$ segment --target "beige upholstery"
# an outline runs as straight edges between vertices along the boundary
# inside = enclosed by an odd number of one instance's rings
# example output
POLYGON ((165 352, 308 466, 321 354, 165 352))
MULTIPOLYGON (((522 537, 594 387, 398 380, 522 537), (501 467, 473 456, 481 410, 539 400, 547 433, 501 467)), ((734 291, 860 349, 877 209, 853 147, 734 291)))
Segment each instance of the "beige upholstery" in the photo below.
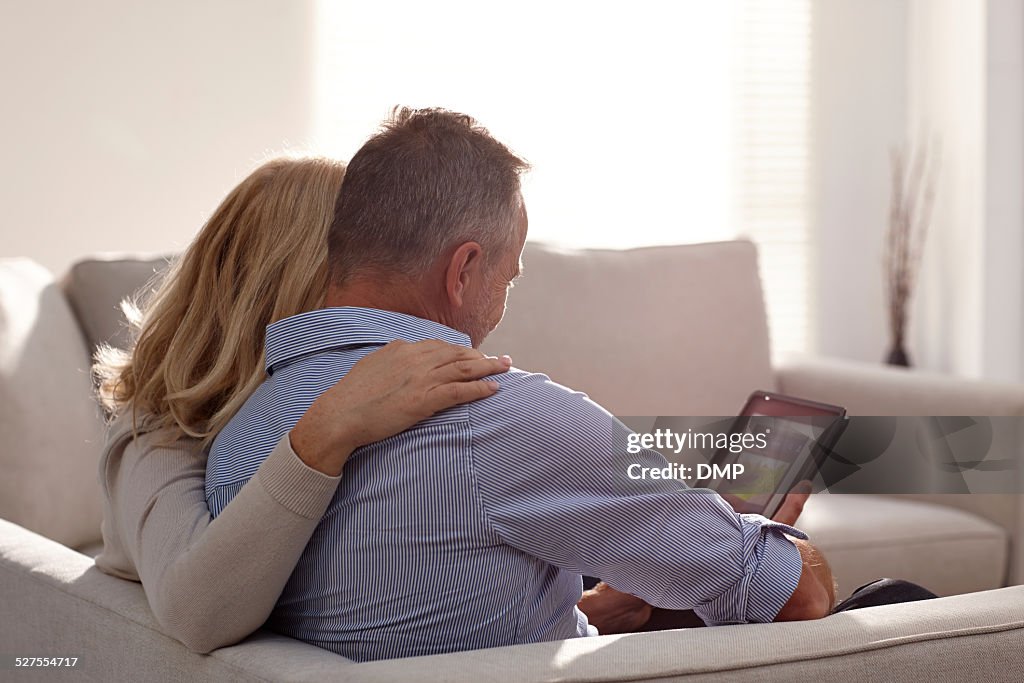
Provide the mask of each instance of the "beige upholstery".
POLYGON ((903 500, 881 495, 823 495, 813 495, 801 517, 799 527, 808 533, 836 569, 840 595, 845 596, 860 586, 880 577, 909 578, 940 595, 948 595, 985 590, 1003 585, 1006 579, 1007 533, 1002 527, 979 517, 951 507, 903 500))
POLYGON ((90 355, 98 344, 109 344, 117 348, 126 348, 129 342, 128 331, 121 309, 122 301, 139 293, 149 283, 154 282, 167 267, 168 257, 147 259, 124 258, 81 261, 73 265, 63 280, 62 287, 80 325, 90 355))
POLYGON ((823 402, 838 402, 854 415, 947 415, 1024 416, 1024 386, 962 379, 919 371, 831 359, 798 358, 788 360, 776 370, 777 384, 781 392, 804 396, 813 396, 823 402))
POLYGON ((98 540, 101 511, 97 469, 103 433, 96 403, 92 398, 88 358, 77 326, 68 304, 46 270, 27 259, 0 259, 0 462, 0 516, 74 547, 98 540))
POLYGON ((556 381, 586 393, 617 415, 733 415, 753 388, 773 389, 767 328, 755 247, 747 241, 617 251, 564 251, 528 243, 523 257, 524 275, 510 294, 505 319, 483 345, 485 351, 510 354, 517 367, 547 373, 556 381))
MULTIPOLYGON (((247 646, 223 650, 209 657, 191 653, 171 638, 162 634, 147 604, 140 585, 103 574, 93 564, 92 559, 0 519, 0 593, 3 597, 3 617, 0 621, 0 642, 4 653, 81 657, 75 671, 62 671, 75 681, 192 681, 313 680, 302 674, 306 666, 314 666, 326 659, 334 670, 347 661, 323 650, 293 640, 277 637, 273 643, 254 648, 247 646), (230 649, 239 653, 233 658, 230 649)), ((53 670, 41 673, 36 680, 53 680, 53 670)), ((15 680, 34 680, 20 671, 15 680)))
MULTIPOLYGON (((547 681, 578 682, 598 681, 765 680, 804 680, 811 677, 857 681, 926 680, 963 680, 1024 681, 1024 586, 913 604, 873 608, 832 616, 820 622, 725 627, 579 639, 436 656, 355 664, 335 654, 282 637, 260 632, 240 645, 219 650, 208 656, 193 654, 159 632, 139 585, 98 573, 89 558, 0 520, 0 589, 4 597, 4 618, 0 623, 0 642, 10 652, 45 652, 81 657, 74 681, 326 681, 378 682, 403 681, 464 683, 547 681)), ((53 671, 33 676, 20 672, 16 680, 53 680, 53 671)))

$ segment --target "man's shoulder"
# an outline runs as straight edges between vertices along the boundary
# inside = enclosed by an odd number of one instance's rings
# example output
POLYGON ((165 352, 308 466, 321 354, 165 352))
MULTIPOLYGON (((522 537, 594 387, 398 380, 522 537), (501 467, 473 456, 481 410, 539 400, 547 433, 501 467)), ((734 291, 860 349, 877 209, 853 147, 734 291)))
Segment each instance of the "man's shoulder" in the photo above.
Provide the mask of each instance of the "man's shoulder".
POLYGON ((488 377, 485 379, 497 381, 499 385, 499 391, 487 400, 495 399, 513 401, 519 401, 528 400, 531 396, 544 395, 549 395, 554 398, 588 398, 586 394, 561 384, 553 380, 546 373, 533 372, 513 367, 506 372, 488 377))
POLYGON ((476 427, 492 423, 516 423, 520 430, 538 429, 560 430, 571 426, 573 422, 585 416, 602 419, 612 419, 609 413, 585 394, 552 380, 548 375, 513 368, 508 371, 488 378, 498 382, 499 390, 490 397, 468 404, 469 417, 476 427))

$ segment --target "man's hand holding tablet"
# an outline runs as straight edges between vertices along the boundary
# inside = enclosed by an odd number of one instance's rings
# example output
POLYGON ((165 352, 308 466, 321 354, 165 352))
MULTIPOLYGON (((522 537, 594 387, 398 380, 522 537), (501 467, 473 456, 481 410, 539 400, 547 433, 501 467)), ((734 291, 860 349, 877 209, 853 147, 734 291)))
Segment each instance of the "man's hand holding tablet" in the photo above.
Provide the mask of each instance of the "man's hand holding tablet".
MULTIPOLYGON (((812 490, 812 486, 810 480, 801 480, 788 493, 771 519, 778 522, 791 526, 795 525, 802 512, 812 490)), ((745 513, 762 514, 763 510, 760 506, 750 503, 740 497, 725 493, 721 495, 733 508, 736 512, 745 513)))

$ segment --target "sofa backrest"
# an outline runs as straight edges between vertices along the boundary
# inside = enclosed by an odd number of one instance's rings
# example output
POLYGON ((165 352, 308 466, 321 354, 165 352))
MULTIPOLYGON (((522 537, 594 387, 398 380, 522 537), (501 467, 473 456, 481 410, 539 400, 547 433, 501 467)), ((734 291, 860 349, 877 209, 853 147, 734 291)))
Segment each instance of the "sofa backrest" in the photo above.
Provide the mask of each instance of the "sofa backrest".
POLYGON ((83 260, 73 265, 62 281, 64 292, 81 328, 90 356, 99 344, 108 344, 116 348, 127 348, 129 341, 128 329, 121 308, 122 301, 143 291, 147 284, 156 284, 168 265, 169 257, 148 258, 116 258, 83 260))
MULTIPOLYGON (((523 255, 524 276, 512 290, 505 318, 483 345, 485 352, 510 354, 517 367, 546 373, 556 381, 586 393, 618 415, 734 415, 752 389, 773 389, 768 333, 755 246, 747 241, 728 242, 621 250, 566 250, 529 242, 523 255)), ((166 266, 167 258, 145 259, 87 260, 73 266, 63 285, 91 349, 100 341, 122 346, 127 340, 118 302, 148 283, 166 266)))
POLYGON ((0 473, 0 517, 73 547, 81 547, 99 540, 101 504, 98 476, 98 459, 103 437, 102 421, 91 391, 90 360, 78 325, 65 299, 49 272, 28 259, 0 259, 0 473))
POLYGON ((562 250, 530 243, 523 254, 524 275, 511 292, 504 320, 482 346, 492 354, 508 353, 517 367, 547 373, 553 380, 586 393, 615 414, 626 416, 683 415, 735 415, 752 389, 773 389, 768 332, 755 246, 747 241, 728 242, 621 250, 562 250))

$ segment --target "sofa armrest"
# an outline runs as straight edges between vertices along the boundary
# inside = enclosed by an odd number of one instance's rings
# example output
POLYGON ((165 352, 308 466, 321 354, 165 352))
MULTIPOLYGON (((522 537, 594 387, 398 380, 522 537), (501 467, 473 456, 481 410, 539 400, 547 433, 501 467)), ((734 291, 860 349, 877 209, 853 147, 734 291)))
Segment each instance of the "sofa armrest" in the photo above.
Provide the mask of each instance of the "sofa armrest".
MULTIPOLYGON (((982 416, 1024 416, 1024 386, 966 379, 885 366, 820 358, 797 358, 776 367, 776 387, 783 393, 845 406, 851 415, 934 416, 951 415, 982 416)), ((905 494, 897 497, 951 506, 973 513, 1002 526, 1010 536, 1008 579, 1011 584, 1024 583, 1024 496, 1017 494, 905 494)))
MULTIPOLYGON (((215 651, 210 655, 195 654, 162 632, 151 612, 140 584, 102 574, 90 558, 0 518, 0 680, 8 663, 1 658, 18 655, 80 658, 70 678, 77 681, 159 681, 186 680, 196 683, 208 681, 310 681, 341 677, 352 662, 330 652, 299 641, 260 632, 238 645, 215 651)), ((51 680, 54 672, 40 669, 36 678, 28 672, 11 680, 51 680)))
POLYGON ((1024 386, 966 379, 887 366, 819 358, 800 358, 785 362, 775 369, 776 387, 783 393, 845 406, 852 415, 930 416, 935 415, 1024 416, 1024 386))
POLYGON ((485 681, 558 681, 568 683, 607 681, 697 681, 832 680, 886 681, 896 679, 933 680, 1024 680, 1024 655, 1019 645, 1024 636, 1024 586, 918 602, 871 608, 837 614, 820 621, 731 626, 585 638, 406 659, 361 663, 347 669, 352 681, 380 682, 413 679, 427 683, 485 681))

